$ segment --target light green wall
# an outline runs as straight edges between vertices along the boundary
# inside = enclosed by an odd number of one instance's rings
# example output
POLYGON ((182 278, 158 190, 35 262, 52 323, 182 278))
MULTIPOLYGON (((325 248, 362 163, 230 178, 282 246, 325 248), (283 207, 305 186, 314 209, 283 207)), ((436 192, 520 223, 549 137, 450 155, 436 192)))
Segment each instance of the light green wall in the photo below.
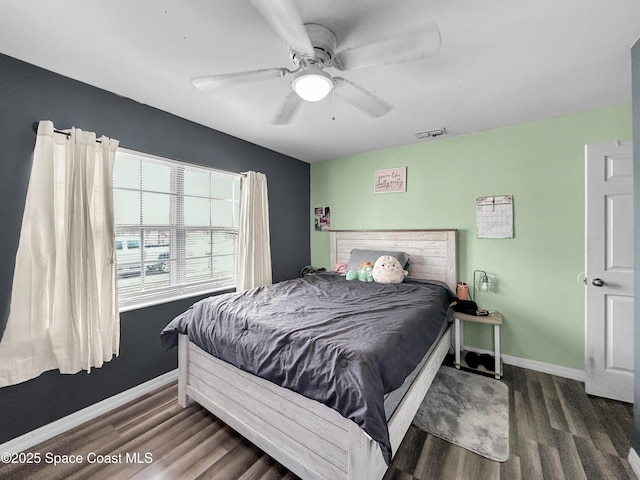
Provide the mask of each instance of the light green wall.
MULTIPOLYGON (((626 104, 561 117, 403 147, 345 157, 311 164, 311 207, 331 206, 331 229, 421 229, 458 228, 458 280, 471 283, 474 268, 485 270, 496 279, 496 291, 476 296, 481 307, 503 312, 502 347, 505 354, 576 369, 584 369, 584 287, 579 276, 584 270, 584 144, 631 140, 631 106, 626 104), (514 239, 476 239, 476 197, 507 194, 514 195, 514 239), (407 189, 405 193, 373 194, 373 170, 397 166, 407 166, 407 189)), ((313 210, 311 216, 312 265, 330 267, 328 233, 313 231, 313 210)), ((483 326, 467 325, 465 343, 491 350, 491 330, 483 326)))

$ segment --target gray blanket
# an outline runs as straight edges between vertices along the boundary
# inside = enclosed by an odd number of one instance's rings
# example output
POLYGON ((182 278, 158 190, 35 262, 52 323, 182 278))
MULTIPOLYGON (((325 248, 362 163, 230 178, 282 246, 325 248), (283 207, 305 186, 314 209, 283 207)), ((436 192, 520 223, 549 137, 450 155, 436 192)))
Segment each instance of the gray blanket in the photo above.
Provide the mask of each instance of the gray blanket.
POLYGON ((177 333, 187 334, 190 340, 209 353, 244 370, 323 403, 355 422, 380 445, 387 464, 392 456, 384 408, 384 395, 400 386, 441 332, 443 322, 448 321, 448 307, 455 297, 445 285, 439 282, 410 280, 400 284, 349 282, 339 275, 328 273, 283 282, 246 291, 210 297, 195 304, 168 324, 160 334, 165 349, 177 346, 177 333))

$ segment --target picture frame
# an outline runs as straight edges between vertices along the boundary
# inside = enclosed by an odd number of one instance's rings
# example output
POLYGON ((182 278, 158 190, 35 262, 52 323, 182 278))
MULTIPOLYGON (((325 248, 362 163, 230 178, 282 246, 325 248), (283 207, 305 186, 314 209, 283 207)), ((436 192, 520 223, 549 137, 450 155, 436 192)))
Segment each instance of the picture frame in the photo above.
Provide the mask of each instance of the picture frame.
POLYGON ((375 170, 374 175, 374 193, 393 193, 406 192, 406 172, 407 166, 403 167, 398 167, 375 170))
POLYGON ((314 209, 315 227, 315 231, 329 231, 331 226, 330 213, 330 207, 326 206, 327 207, 315 207, 314 209))

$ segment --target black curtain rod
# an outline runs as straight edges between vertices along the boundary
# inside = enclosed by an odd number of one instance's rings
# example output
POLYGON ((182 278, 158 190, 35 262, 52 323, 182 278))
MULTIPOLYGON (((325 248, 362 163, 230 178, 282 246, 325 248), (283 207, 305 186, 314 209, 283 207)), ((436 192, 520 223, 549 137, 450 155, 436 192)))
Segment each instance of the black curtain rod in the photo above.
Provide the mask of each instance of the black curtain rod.
MULTIPOLYGON (((38 130, 39 122, 35 121, 37 122, 33 122, 32 127, 33 131, 37 134, 38 130)), ((67 138, 71 137, 70 136, 70 133, 54 129, 54 133, 62 134, 68 137, 67 138)))
MULTIPOLYGON (((68 139, 69 138, 71 134, 70 133, 54 129, 54 133, 65 135, 68 139)), ((33 131, 37 134, 38 130, 39 122, 35 121, 37 122, 33 122, 32 127, 33 131)), ((101 140, 96 139, 97 144, 98 143, 102 143, 101 140)))

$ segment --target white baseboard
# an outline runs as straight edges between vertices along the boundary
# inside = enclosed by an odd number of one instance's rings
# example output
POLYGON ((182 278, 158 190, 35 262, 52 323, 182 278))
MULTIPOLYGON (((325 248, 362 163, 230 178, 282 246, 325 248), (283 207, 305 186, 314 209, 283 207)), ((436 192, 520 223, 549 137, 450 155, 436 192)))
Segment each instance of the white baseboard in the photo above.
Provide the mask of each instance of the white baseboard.
POLYGON ((633 471, 638 479, 640 479, 640 458, 635 450, 636 449, 631 448, 628 457, 628 461, 633 471))
POLYGON ((18 453, 30 448, 104 414, 174 381, 178 379, 178 370, 176 369, 114 396, 106 399, 23 435, 0 445, 0 453, 18 453))
MULTIPOLYGON (((506 364, 528 369, 561 377, 583 382, 585 381, 585 371, 556 365, 538 361, 502 354, 503 363, 506 364)), ((464 346, 463 349, 479 353, 486 353, 493 354, 494 352, 489 350, 479 349, 474 347, 464 346)))

